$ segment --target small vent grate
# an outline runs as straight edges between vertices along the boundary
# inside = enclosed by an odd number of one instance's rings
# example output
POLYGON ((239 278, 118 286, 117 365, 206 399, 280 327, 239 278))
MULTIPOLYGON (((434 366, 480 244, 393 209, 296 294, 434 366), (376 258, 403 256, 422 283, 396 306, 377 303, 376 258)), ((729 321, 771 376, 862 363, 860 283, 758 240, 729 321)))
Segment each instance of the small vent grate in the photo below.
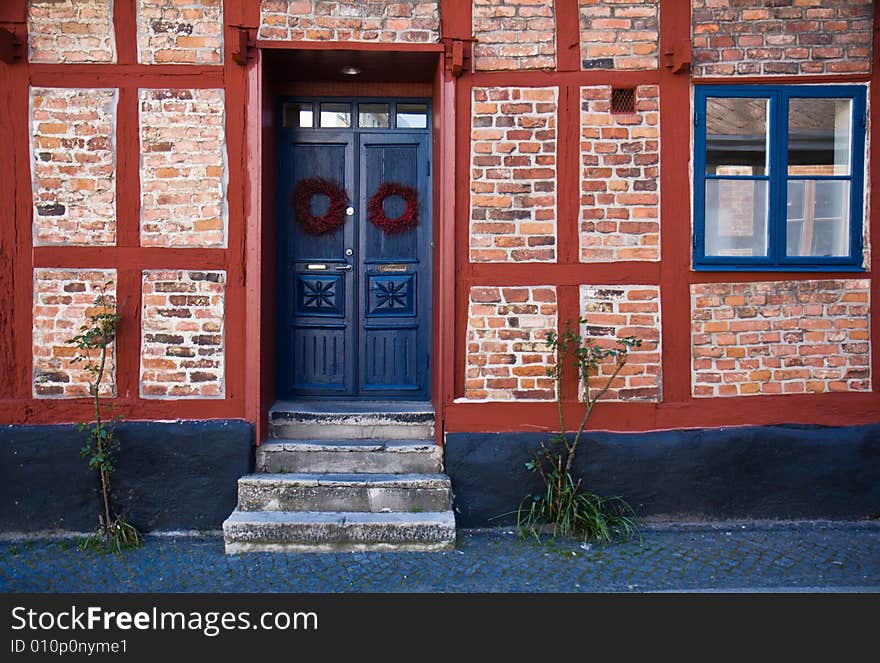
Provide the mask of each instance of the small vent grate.
POLYGON ((616 114, 627 113, 634 113, 636 109, 636 97, 634 88, 613 88, 611 99, 611 112, 616 114))

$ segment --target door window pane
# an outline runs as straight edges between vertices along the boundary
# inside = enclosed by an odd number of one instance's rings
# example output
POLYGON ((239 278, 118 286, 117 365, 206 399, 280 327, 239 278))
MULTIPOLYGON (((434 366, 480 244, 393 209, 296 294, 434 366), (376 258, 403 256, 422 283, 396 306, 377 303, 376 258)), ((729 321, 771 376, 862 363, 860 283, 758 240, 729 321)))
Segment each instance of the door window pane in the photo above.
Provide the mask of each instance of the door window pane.
POLYGON ((389 105, 386 103, 374 104, 359 104, 358 109, 358 126, 362 128, 388 128, 390 125, 390 116, 389 105))
POLYGON ((768 137, 767 122, 769 99, 763 98, 708 98, 706 105, 706 173, 714 175, 763 175, 767 173, 768 137))
POLYGON ((767 200, 768 184, 765 180, 712 179, 706 181, 706 201, 705 256, 730 256, 751 257, 766 256, 768 248, 767 200))
POLYGON ((427 104, 402 104, 398 103, 396 109, 396 126, 401 129, 405 128, 420 129, 427 128, 427 104))
POLYGON ((849 212, 849 180, 789 180, 787 190, 786 252, 788 256, 849 256, 850 225, 849 212))
POLYGON ((788 174, 793 175, 850 175, 850 158, 852 101, 848 99, 818 98, 791 98, 789 102, 788 131, 788 174))
POLYGON ((346 103, 320 103, 320 117, 321 127, 330 128, 347 128, 351 126, 351 112, 350 105, 346 103))
POLYGON ((314 123, 312 104, 299 102, 284 103, 282 123, 284 127, 295 128, 312 128, 314 123))

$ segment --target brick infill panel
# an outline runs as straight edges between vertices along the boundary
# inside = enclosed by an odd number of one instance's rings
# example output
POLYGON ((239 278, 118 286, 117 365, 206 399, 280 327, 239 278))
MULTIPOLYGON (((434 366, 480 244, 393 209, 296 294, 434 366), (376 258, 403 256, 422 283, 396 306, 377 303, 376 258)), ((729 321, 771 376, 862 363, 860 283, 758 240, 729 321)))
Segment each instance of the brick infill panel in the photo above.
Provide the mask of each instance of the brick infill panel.
POLYGON ((871 390, 869 317, 870 283, 867 279, 691 284, 692 394, 697 397, 740 396, 771 394, 843 392, 863 392, 871 390))

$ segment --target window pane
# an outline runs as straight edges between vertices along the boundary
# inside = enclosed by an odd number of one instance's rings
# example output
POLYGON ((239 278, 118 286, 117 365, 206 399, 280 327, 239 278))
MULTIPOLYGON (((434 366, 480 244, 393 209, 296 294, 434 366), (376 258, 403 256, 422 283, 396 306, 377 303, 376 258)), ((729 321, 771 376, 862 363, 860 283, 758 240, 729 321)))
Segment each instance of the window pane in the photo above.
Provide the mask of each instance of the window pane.
POLYGON ((390 125, 390 113, 388 104, 359 104, 358 110, 359 116, 358 123, 359 127, 366 128, 388 128, 390 125))
POLYGON ((767 201, 768 183, 763 180, 722 180, 706 180, 706 221, 705 252, 706 256, 733 256, 750 257, 767 255, 767 201))
POLYGON ((848 99, 814 98, 791 98, 789 102, 788 132, 788 172, 792 175, 850 175, 850 160, 852 100, 848 99))
POLYGON ((768 138, 767 122, 769 99, 763 98, 708 98, 706 108, 706 173, 721 175, 762 175, 767 173, 768 138))
POLYGON ((307 103, 294 102, 290 103, 285 103, 283 107, 283 126, 293 128, 309 128, 313 127, 313 118, 312 103, 307 103))
POLYGON ((320 117, 321 127, 334 128, 347 128, 351 126, 350 105, 346 103, 321 103, 320 107, 321 109, 320 117))
POLYGON ((427 104, 397 104, 396 111, 396 124, 397 128, 408 128, 421 129, 427 127, 427 104))
POLYGON ((849 256, 850 223, 849 216, 849 180, 793 180, 788 182, 787 222, 786 227, 786 252, 788 256, 849 256))

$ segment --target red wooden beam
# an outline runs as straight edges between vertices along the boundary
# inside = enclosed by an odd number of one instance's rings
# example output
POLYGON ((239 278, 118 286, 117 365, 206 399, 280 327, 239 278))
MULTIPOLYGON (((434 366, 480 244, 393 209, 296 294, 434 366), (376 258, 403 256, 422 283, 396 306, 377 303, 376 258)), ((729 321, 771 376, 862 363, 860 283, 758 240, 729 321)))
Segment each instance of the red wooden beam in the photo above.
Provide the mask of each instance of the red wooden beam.
MULTIPOLYGON (((689 291, 691 256, 691 208, 688 165, 691 161, 690 144, 691 118, 689 77, 675 74, 671 68, 660 68, 660 109, 661 153, 660 176, 661 206, 661 247, 660 278, 662 321, 662 398, 664 402, 689 402, 691 397, 690 295, 689 291)), ((670 50, 683 39, 690 39, 690 4, 673 0, 661 0, 660 11, 661 51, 670 50)), ((728 280, 738 275, 727 274, 728 280)))
POLYGON ((579 0, 556 0, 556 35, 557 71, 580 71, 581 67, 580 42, 580 27, 579 0))

